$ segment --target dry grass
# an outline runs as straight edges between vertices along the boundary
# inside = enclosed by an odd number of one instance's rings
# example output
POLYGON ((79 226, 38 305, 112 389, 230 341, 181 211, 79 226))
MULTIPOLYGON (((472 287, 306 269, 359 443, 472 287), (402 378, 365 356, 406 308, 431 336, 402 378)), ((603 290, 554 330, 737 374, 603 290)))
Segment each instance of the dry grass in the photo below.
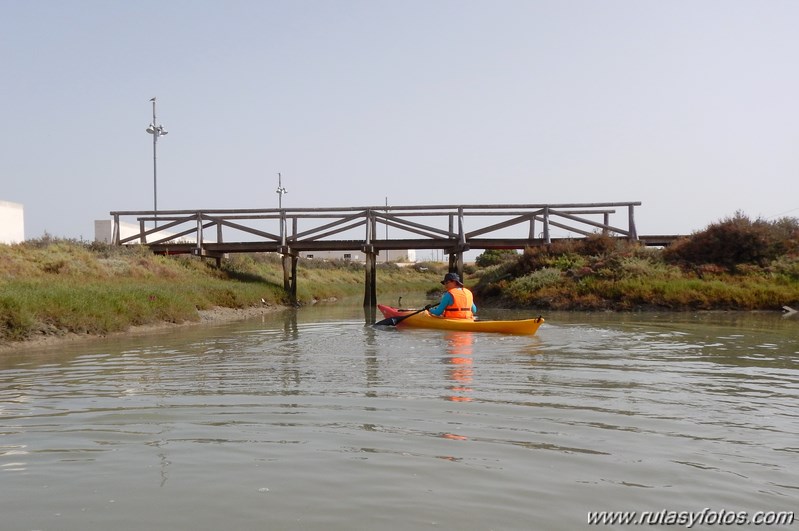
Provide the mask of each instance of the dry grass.
MULTIPOLYGON (((272 306, 289 303, 283 288, 282 262, 273 255, 233 255, 220 270, 195 257, 159 257, 140 247, 122 248, 60 240, 44 239, 13 245, 0 245, 0 342, 23 340, 39 335, 58 335, 70 333, 102 335, 127 329, 131 326, 170 322, 177 323, 199 320, 199 311, 216 307, 245 308, 262 305, 262 299, 272 306)), ((303 262, 298 270, 298 298, 300 303, 363 293, 364 268, 358 265, 303 262)), ((386 283, 424 292, 439 279, 436 271, 422 272, 394 267, 380 267, 380 284, 385 289, 386 283)))

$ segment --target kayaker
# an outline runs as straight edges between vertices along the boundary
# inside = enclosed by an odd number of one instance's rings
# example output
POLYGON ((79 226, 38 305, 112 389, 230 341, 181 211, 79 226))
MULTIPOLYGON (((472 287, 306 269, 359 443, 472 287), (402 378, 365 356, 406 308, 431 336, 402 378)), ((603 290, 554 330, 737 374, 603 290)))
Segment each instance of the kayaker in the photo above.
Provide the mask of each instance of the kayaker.
POLYGON ((477 308, 473 301, 473 294, 469 289, 465 288, 457 273, 447 273, 441 283, 447 290, 442 296, 441 300, 437 306, 433 306, 428 309, 429 313, 435 316, 453 319, 465 319, 474 320, 474 316, 477 312, 477 308))

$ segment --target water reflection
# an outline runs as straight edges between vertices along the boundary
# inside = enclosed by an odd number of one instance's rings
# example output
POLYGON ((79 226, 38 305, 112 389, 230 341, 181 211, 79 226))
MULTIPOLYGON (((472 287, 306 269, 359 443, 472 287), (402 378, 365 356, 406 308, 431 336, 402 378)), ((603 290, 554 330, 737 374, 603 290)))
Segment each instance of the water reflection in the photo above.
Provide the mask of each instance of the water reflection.
POLYGON ((370 397, 375 397, 379 394, 374 390, 380 386, 380 366, 378 360, 378 353, 379 351, 376 333, 378 333, 376 329, 368 324, 364 329, 364 343, 365 382, 366 388, 365 396, 370 397))
POLYGON ((296 309, 289 309, 284 312, 284 339, 287 340, 289 339, 296 340, 299 338, 299 333, 297 317, 298 313, 296 309))
POLYGON ((448 388, 453 394, 446 396, 448 400, 455 402, 469 402, 473 400, 470 394, 473 390, 471 386, 474 377, 473 358, 474 332, 448 331, 445 336, 448 356, 444 360, 449 366, 448 375, 453 384, 448 388))

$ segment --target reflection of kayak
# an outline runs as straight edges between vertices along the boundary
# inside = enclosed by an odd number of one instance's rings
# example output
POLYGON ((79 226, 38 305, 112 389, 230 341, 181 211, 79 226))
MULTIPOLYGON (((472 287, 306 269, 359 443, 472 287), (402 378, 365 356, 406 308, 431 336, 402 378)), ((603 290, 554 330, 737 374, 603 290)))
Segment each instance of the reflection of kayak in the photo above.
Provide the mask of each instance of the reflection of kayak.
MULTIPOLYGON (((511 320, 476 320, 439 318, 426 311, 407 317, 396 324, 400 327, 409 327, 467 331, 533 335, 544 321, 541 317, 531 319, 511 320)), ((386 318, 399 317, 410 314, 417 310, 404 310, 378 304, 378 308, 386 318)))

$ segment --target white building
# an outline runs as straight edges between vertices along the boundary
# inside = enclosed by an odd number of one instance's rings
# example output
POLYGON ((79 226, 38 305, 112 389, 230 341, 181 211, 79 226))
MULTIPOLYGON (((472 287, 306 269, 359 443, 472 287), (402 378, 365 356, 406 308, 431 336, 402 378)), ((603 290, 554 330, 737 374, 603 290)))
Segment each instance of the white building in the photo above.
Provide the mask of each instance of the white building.
MULTIPOLYGON (((109 244, 111 244, 113 240, 113 220, 94 220, 94 241, 109 244)), ((131 223, 120 222, 120 238, 124 239, 131 236, 139 234, 139 226, 131 223)))
MULTIPOLYGON (((113 220, 94 220, 95 234, 93 241, 111 244, 113 240, 113 220)), ((123 240, 132 236, 137 236, 141 233, 139 225, 124 222, 120 222, 120 239, 123 240)), ((160 240, 174 235, 174 233, 167 231, 160 231, 150 237, 149 241, 160 240)), ((197 238, 191 237, 182 237, 175 242, 178 243, 195 243, 197 238)), ((206 234, 203 241, 212 242, 216 242, 215 237, 210 237, 206 234)), ((128 243, 140 243, 138 239, 128 243)))
MULTIPOLYGON (((345 251, 312 251, 300 253, 300 258, 306 259, 327 260, 339 260, 365 263, 366 257, 363 252, 351 250, 345 251)), ((396 250, 388 251, 382 250, 377 259, 378 263, 389 261, 393 263, 416 263, 416 250, 410 249, 408 250, 396 250)))
POLYGON ((0 243, 9 244, 18 243, 24 241, 24 210, 23 205, 5 201, 0 201, 0 243))

